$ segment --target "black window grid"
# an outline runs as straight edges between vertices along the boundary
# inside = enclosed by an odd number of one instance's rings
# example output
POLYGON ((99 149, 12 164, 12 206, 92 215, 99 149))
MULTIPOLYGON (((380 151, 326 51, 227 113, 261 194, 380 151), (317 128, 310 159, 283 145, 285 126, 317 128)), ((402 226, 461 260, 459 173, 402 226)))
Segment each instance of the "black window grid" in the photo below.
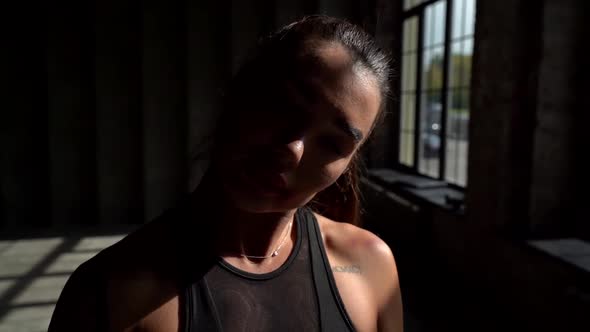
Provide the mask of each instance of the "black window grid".
MULTIPOLYGON (((416 55, 415 78, 415 89, 401 89, 402 95, 414 95, 414 128, 410 130, 402 127, 400 120, 399 136, 414 133, 413 156, 413 164, 410 168, 416 173, 420 173, 421 136, 422 104, 423 94, 434 93, 441 93, 440 148, 438 152, 438 174, 435 178, 447 181, 446 176, 447 147, 448 139, 452 138, 453 133, 448 133, 449 101, 449 96, 460 91, 466 91, 469 96, 469 82, 463 82, 465 66, 460 66, 459 83, 451 87, 449 80, 450 70, 451 44, 459 42, 463 42, 475 38, 473 33, 464 33, 465 28, 466 6, 463 6, 461 22, 462 32, 453 38, 452 32, 454 0, 430 0, 422 3, 404 12, 403 17, 403 22, 413 17, 418 17, 417 42, 416 49, 401 52, 402 56, 411 55, 416 55), (425 10, 430 6, 442 1, 446 1, 444 30, 444 41, 424 47, 425 10), (439 49, 443 46, 443 62, 441 87, 437 89, 423 89, 423 56, 426 51, 439 49)), ((455 152, 455 159, 458 159, 458 152, 455 152)), ((455 179, 458 171, 454 169, 455 179)), ((456 161, 454 167, 460 167, 456 161)))

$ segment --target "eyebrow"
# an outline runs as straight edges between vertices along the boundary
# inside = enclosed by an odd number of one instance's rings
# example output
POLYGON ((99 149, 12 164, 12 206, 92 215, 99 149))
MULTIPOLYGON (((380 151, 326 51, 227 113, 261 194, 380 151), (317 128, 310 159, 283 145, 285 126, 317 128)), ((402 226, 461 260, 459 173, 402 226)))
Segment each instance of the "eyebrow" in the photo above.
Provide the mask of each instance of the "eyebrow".
MULTIPOLYGON (((364 136, 361 130, 351 125, 344 117, 338 116, 334 122, 339 129, 345 133, 348 137, 352 138, 355 143, 359 143, 363 138, 364 136)), ((300 92, 307 101, 308 102, 313 102, 319 99, 318 93, 311 88, 301 79, 295 79, 296 85, 300 92)), ((331 107, 340 113, 342 111, 336 107, 331 107)))
POLYGON ((335 123, 340 130, 344 132, 345 132, 345 134, 353 139, 355 143, 359 143, 363 138, 364 137, 361 130, 358 129, 354 127, 344 119, 340 117, 338 117, 335 121, 335 123))

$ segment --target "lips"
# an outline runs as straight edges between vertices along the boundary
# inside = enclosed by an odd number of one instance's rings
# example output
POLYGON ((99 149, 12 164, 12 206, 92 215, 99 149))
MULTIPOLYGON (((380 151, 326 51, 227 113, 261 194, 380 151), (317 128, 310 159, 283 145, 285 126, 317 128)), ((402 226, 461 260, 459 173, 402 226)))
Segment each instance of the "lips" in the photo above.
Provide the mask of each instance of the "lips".
POLYGON ((269 170, 258 167, 245 168, 244 172, 243 172, 248 183, 254 187, 253 189, 258 189, 258 190, 268 194, 281 194, 285 192, 287 187, 287 183, 283 175, 269 170))

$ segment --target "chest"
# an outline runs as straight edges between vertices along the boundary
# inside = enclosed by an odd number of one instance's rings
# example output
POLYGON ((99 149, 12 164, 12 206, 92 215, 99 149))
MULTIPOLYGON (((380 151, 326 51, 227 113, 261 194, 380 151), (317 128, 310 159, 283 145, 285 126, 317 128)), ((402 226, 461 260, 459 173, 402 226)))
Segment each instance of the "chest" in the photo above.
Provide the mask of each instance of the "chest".
MULTIPOLYGON (((303 289, 274 289, 267 299, 255 298, 248 298, 248 293, 234 289, 228 289, 222 294, 217 296, 218 308, 222 316, 237 318, 229 321, 238 331, 245 320, 236 319, 240 317, 245 318, 249 316, 248 324, 259 323, 258 328, 249 330, 257 330, 273 324, 282 324, 286 321, 296 323, 300 326, 306 326, 306 331, 317 331, 319 326, 313 304, 309 302, 312 298, 305 295, 311 292, 311 288, 303 287, 303 289), (273 298, 288 304, 288 310, 275 310, 273 298), (271 321, 268 317, 272 317, 276 321, 271 321), (276 316, 276 312, 283 313, 276 316)), ((335 261, 333 266, 333 276, 340 296, 346 311, 357 330, 361 332, 377 331, 377 314, 367 286, 357 274, 342 269, 340 263, 335 261)), ((145 317, 134 331, 158 332, 163 331, 184 331, 185 316, 182 309, 186 305, 177 295, 145 317)))
MULTIPOLYGON (((213 316, 218 317, 222 331, 238 331, 320 331, 319 312, 312 276, 303 256, 299 255, 292 261, 288 262, 287 266, 266 274, 253 274, 235 269, 228 265, 214 267, 197 285, 199 289, 191 288, 194 294, 198 293, 200 299, 210 297, 210 302, 206 306, 212 308, 213 316)), ((209 312, 197 313, 207 317, 209 312)), ((195 298, 195 302, 202 301, 195 298)))
POLYGON ((173 331, 184 332, 184 324, 182 323, 185 319, 183 312, 181 309, 182 304, 179 296, 175 296, 160 306, 160 307, 153 311, 145 317, 133 328, 128 330, 131 332, 165 332, 163 331, 171 332, 173 331))

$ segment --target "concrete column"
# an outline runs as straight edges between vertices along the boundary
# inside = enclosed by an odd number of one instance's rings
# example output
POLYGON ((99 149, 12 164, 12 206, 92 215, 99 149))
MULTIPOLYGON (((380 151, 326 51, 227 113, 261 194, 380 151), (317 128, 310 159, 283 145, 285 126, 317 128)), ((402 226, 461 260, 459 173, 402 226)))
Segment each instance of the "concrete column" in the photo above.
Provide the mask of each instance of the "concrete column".
POLYGON ((541 57, 542 23, 542 7, 535 2, 526 0, 506 1, 477 0, 472 83, 468 180, 466 203, 469 220, 483 228, 492 228, 516 236, 523 236, 528 229, 533 137, 537 104, 539 66, 541 57))
POLYGON ((584 149, 584 139, 577 135, 577 130, 588 131, 577 125, 583 115, 578 105, 586 92, 581 89, 583 60, 581 46, 587 37, 580 29, 584 20, 576 0, 568 0, 562 1, 546 0, 543 19, 543 55, 539 76, 537 121, 534 138, 534 165, 532 169, 531 198, 530 214, 532 231, 539 235, 564 236, 575 235, 575 216, 577 205, 576 194, 584 195, 573 189, 587 170, 577 172, 577 159, 584 149))

